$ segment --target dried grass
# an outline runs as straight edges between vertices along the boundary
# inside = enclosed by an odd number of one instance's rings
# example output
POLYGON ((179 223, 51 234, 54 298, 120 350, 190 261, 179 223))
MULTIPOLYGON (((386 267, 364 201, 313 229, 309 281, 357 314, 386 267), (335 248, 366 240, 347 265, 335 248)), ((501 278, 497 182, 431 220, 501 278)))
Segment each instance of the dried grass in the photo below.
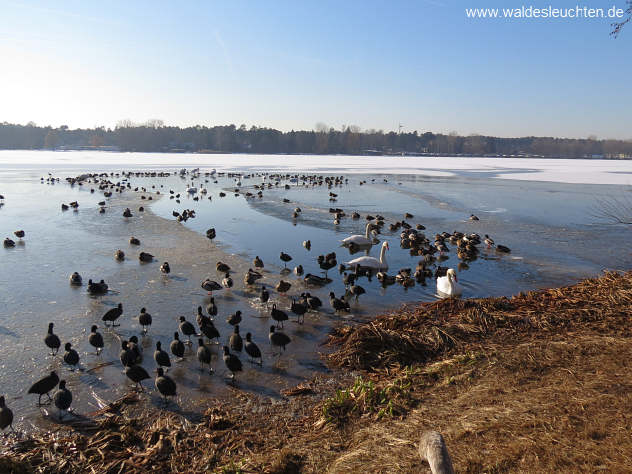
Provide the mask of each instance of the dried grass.
MULTIPOLYGON (((443 433, 457 472, 471 473, 486 472, 628 472, 632 463, 632 440, 629 435, 632 421, 629 411, 632 401, 632 387, 629 361, 632 356, 631 340, 603 335, 572 333, 562 338, 489 348, 490 354, 472 365, 456 363, 441 365, 439 382, 436 386, 424 385, 424 376, 420 377, 420 406, 403 419, 365 423, 353 436, 345 453, 330 464, 328 472, 429 472, 420 460, 415 445, 421 433, 430 428, 443 433), (375 467, 363 470, 368 458, 375 467)), ((424 375, 435 378, 437 368, 432 366, 424 375)))
POLYGON ((251 394, 235 391, 233 400, 225 402, 213 401, 202 417, 202 422, 191 422, 181 413, 137 406, 138 395, 130 394, 90 414, 84 421, 67 425, 56 432, 36 434, 24 439, 19 439, 0 456, 0 472, 38 472, 57 473, 80 472, 117 473, 144 473, 152 470, 160 472, 285 473, 303 472, 303 454, 287 445, 293 433, 304 433, 311 430, 317 418, 314 414, 314 399, 323 397, 322 390, 330 384, 316 380, 298 387, 293 395, 304 394, 293 403, 278 404, 251 394), (301 401, 307 393, 311 391, 310 405, 301 401), (3 469, 6 465, 16 468, 3 469))

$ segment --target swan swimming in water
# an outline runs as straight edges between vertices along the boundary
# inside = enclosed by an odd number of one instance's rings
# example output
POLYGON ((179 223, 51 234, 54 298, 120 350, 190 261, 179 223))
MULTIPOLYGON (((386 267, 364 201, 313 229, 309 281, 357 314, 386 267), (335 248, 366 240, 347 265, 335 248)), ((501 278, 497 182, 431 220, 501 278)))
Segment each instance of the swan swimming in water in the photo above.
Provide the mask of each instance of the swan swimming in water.
POLYGON ((437 286, 437 290, 440 295, 447 295, 448 297, 455 296, 460 296, 462 293, 462 286, 458 282, 456 273, 454 269, 450 268, 447 271, 445 276, 438 277, 436 282, 437 286))
POLYGON ((353 245, 360 246, 372 245, 373 243, 371 236, 371 229, 372 225, 369 221, 366 226, 365 236, 359 235, 353 235, 349 237, 342 240, 342 247, 348 247, 353 245))
POLYGON ((384 242, 381 247, 380 256, 379 261, 376 257, 365 256, 354 259, 346 263, 347 267, 354 269, 356 268, 369 269, 377 271, 384 271, 388 270, 388 264, 386 260, 385 254, 389 247, 388 242, 384 242))

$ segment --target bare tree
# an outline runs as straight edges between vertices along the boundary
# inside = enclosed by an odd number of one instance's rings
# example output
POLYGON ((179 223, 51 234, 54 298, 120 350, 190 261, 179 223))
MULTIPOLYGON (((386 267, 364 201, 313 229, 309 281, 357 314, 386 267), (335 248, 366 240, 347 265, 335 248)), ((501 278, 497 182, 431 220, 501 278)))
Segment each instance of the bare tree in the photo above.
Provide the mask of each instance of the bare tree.
POLYGON ((627 0, 626 3, 627 7, 625 11, 625 17, 621 22, 617 22, 612 24, 613 30, 611 33, 614 37, 617 37, 625 25, 631 21, 632 21, 632 0, 627 0))
POLYGON ((55 149, 58 144, 59 141, 57 133, 55 130, 50 130, 47 134, 45 138, 45 147, 51 149, 55 149))
POLYGON ((319 133, 327 133, 327 132, 329 128, 325 123, 321 122, 317 122, 315 125, 315 131, 319 133))
POLYGON ((164 121, 159 119, 151 119, 146 122, 145 126, 149 128, 153 128, 156 129, 164 127, 164 121))
POLYGON ((124 119, 117 122, 116 128, 131 128, 136 126, 132 120, 128 119, 124 119))

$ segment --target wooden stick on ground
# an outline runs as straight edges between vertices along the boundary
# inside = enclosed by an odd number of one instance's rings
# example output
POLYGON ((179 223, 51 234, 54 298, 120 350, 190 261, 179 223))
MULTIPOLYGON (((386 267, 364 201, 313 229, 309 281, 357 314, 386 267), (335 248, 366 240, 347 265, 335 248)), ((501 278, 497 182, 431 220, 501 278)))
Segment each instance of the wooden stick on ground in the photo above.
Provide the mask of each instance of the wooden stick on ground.
POLYGON ((435 431, 427 431, 422 434, 419 447, 419 451, 421 458, 429 463, 431 470, 433 474, 454 474, 454 470, 452 464, 451 459, 443 438, 439 432, 435 431))

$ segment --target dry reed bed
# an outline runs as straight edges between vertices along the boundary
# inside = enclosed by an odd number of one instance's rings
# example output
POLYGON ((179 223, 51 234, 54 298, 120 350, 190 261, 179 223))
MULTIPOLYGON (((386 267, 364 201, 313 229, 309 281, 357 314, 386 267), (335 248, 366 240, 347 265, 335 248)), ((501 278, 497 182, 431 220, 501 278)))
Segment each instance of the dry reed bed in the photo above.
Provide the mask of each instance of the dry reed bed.
MULTIPOLYGON (((303 454, 286 449, 289 438, 300 433, 304 443, 315 443, 327 429, 310 432, 319 416, 314 408, 323 397, 331 391, 331 380, 316 378, 309 385, 302 384, 288 391, 292 398, 280 403, 235 389, 233 398, 228 401, 209 400, 208 407, 196 421, 191 421, 173 404, 167 409, 159 409, 139 403, 140 395, 131 393, 112 403, 103 409, 62 425, 56 431, 36 434, 6 443, 0 454, 0 472, 31 472, 64 473, 72 472, 119 473, 174 472, 210 472, 233 473, 249 472, 286 473, 301 472, 305 462, 303 454), (304 402, 304 393, 309 393, 309 403, 304 402)), ((343 446, 343 438, 332 431, 329 445, 343 446)), ((313 459, 323 462, 318 453, 313 459)))
POLYGON ((493 338, 518 338, 527 337, 534 332, 542 333, 566 330, 578 325, 606 332, 615 331, 629 331, 629 327, 620 325, 620 318, 629 316, 632 305, 632 272, 624 273, 606 272, 603 276, 582 281, 572 286, 522 293, 511 298, 450 299, 403 308, 397 311, 379 316, 371 322, 363 325, 341 327, 330 337, 329 344, 337 347, 336 351, 328 356, 329 363, 334 366, 365 370, 425 362, 456 349, 461 350, 465 345, 493 338))

